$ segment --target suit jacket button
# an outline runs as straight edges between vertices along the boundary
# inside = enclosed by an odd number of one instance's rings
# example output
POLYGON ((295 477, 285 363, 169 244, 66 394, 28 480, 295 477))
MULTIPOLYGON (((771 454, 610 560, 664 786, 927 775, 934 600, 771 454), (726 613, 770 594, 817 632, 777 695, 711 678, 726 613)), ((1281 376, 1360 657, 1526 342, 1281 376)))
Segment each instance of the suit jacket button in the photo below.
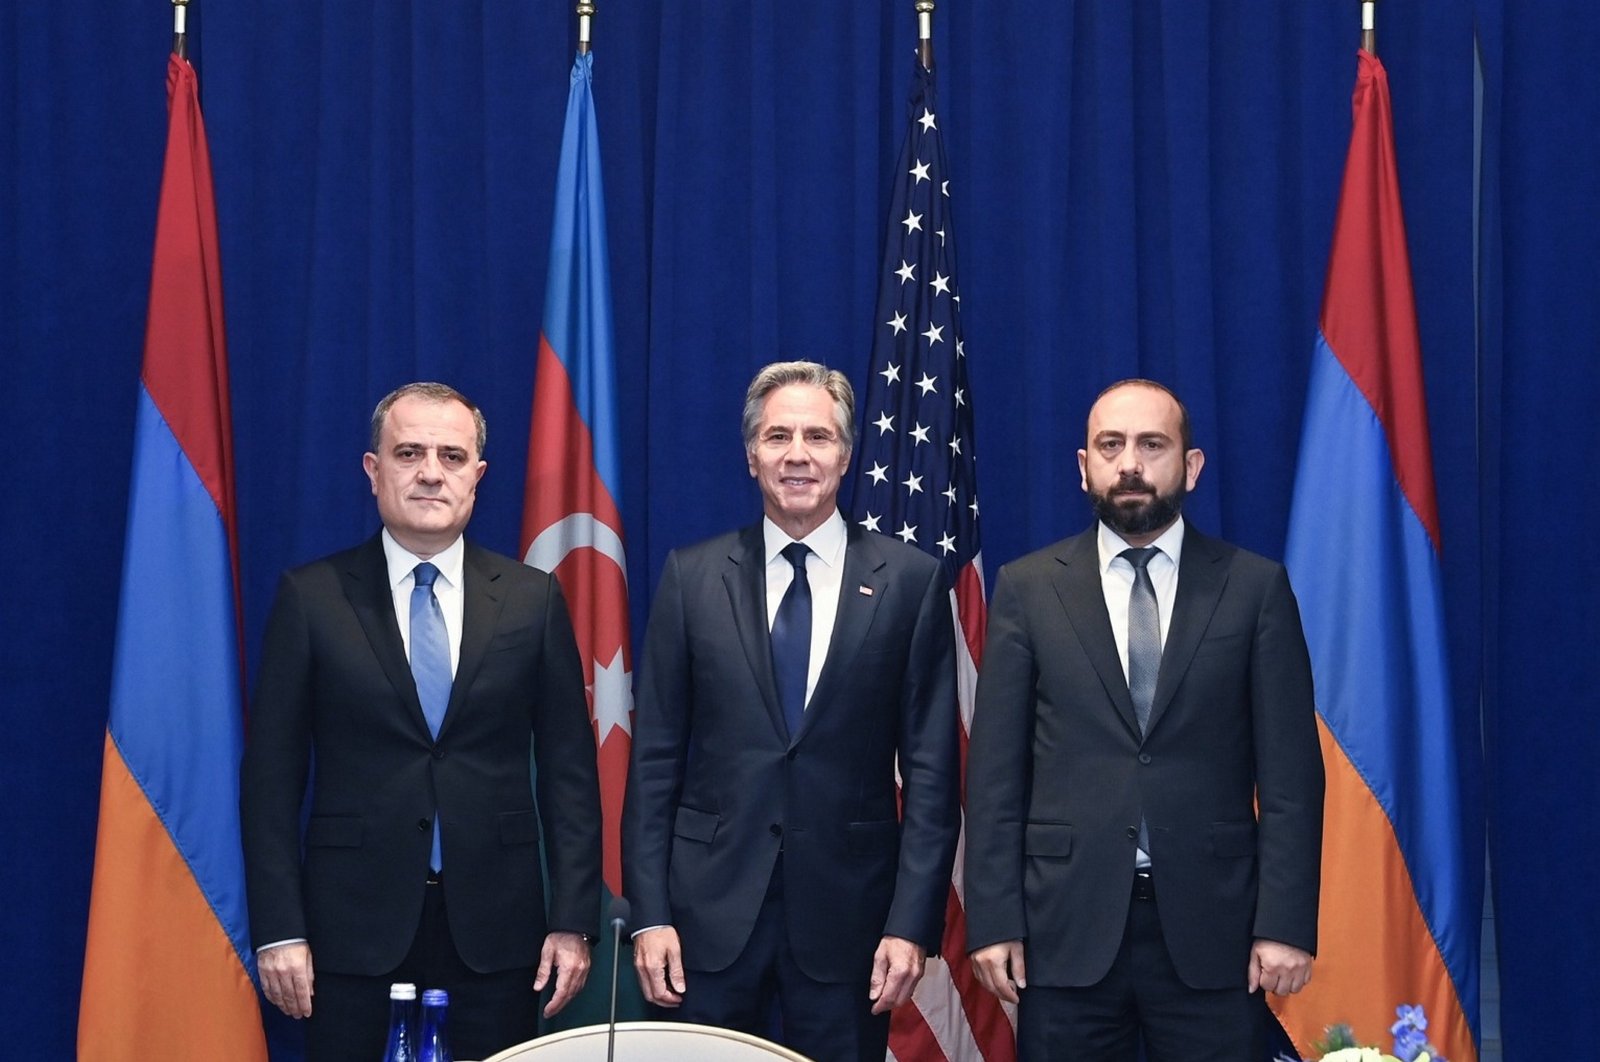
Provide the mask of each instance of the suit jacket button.
POLYGON ((770 827, 771 834, 776 837, 781 837, 783 830, 781 824, 774 823, 770 827))
POLYGON ((1138 757, 1139 762, 1144 765, 1150 764, 1153 758, 1147 753, 1141 753, 1138 757))
POLYGON ((1127 837, 1131 840, 1137 840, 1138 834, 1137 827, 1128 827, 1125 832, 1127 837))
POLYGON ((797 750, 793 748, 786 751, 786 760, 793 761, 797 756, 797 750))
POLYGON ((432 751, 432 757, 437 760, 441 760, 445 758, 445 750, 441 747, 436 746, 432 751))
POLYGON ((417 825, 418 831, 429 831, 432 825, 430 819, 418 819, 417 825))

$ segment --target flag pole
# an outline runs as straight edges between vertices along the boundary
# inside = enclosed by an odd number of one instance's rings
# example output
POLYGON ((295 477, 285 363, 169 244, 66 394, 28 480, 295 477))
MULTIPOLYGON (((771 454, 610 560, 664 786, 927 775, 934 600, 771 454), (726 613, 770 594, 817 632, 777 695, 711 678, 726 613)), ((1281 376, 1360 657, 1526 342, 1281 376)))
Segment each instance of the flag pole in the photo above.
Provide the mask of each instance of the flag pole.
POLYGON ((921 65, 930 72, 934 65, 931 24, 932 16, 935 6, 935 0, 916 0, 914 7, 918 17, 918 30, 919 34, 918 55, 921 65))
POLYGON ((591 28, 592 19, 596 13, 596 5, 590 0, 579 0, 575 8, 579 22, 577 50, 579 54, 588 54, 590 50, 591 28))
POLYGON ((1361 45, 1361 50, 1376 56, 1375 14, 1376 0, 1362 0, 1361 5, 1362 24, 1361 45))
POLYGON ((171 0, 174 16, 174 36, 172 49, 175 54, 181 58, 187 59, 186 10, 190 0, 171 0))

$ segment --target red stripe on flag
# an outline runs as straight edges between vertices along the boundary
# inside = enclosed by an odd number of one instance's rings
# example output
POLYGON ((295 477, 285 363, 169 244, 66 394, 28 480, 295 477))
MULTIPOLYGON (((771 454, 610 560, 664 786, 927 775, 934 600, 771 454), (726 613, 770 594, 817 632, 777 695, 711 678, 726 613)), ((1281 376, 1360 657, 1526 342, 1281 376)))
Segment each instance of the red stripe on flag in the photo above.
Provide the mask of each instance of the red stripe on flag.
POLYGON ((1414 312, 1384 313, 1382 308, 1399 306, 1411 311, 1414 301, 1393 140, 1391 107, 1385 70, 1375 55, 1361 51, 1353 100, 1353 129, 1333 238, 1321 320, 1323 337, 1381 419, 1402 489, 1438 551, 1440 544, 1440 526, 1432 470, 1418 330, 1414 312))
POLYGON ((580 526, 572 528, 574 541, 597 539, 602 530, 616 537, 614 553, 605 544, 577 546, 548 566, 561 585, 570 613, 589 692, 591 718, 594 722, 602 805, 604 881, 614 896, 621 894, 620 818, 631 744, 630 725, 625 718, 615 725, 596 703, 598 669, 610 669, 624 686, 632 670, 625 561, 621 553, 621 519, 616 504, 594 465, 593 436, 575 404, 567 368, 541 335, 536 374, 525 493, 522 544, 524 560, 544 567, 547 561, 528 552, 544 531, 561 522, 578 516, 580 526))

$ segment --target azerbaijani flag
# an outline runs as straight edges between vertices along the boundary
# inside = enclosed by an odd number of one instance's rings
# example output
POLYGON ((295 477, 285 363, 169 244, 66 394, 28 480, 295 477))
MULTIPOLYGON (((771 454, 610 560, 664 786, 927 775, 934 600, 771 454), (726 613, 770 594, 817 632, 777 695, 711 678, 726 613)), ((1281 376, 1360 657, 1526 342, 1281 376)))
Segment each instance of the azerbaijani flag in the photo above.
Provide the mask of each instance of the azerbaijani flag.
POLYGON ((1354 94, 1354 125, 1335 226, 1290 520, 1287 559, 1310 646, 1327 783, 1318 955, 1311 984, 1300 994, 1273 1003, 1301 1053, 1333 1023, 1352 1024, 1357 1042, 1388 1047, 1398 1004, 1421 1004, 1426 1010, 1429 1039, 1453 1062, 1476 1062, 1482 872, 1481 831, 1466 826, 1467 792, 1457 757, 1460 741, 1449 689, 1439 557, 1440 527, 1432 470, 1419 339, 1399 191, 1386 72, 1376 56, 1362 51, 1354 94))
POLYGON ((591 87, 592 53, 584 52, 573 63, 558 173, 543 322, 536 369, 521 540, 526 564, 553 573, 560 582, 571 614, 588 687, 597 748, 604 829, 604 881, 614 896, 621 893, 620 817, 631 744, 632 678, 625 554, 617 499, 619 488, 614 341, 599 138, 591 87))
POLYGON ((244 733, 232 444, 217 231, 210 166, 194 69, 175 54, 168 63, 169 128, 157 220, 144 359, 137 409, 129 508, 77 1043, 80 1060, 266 1060, 248 939, 238 809, 238 771, 244 733))

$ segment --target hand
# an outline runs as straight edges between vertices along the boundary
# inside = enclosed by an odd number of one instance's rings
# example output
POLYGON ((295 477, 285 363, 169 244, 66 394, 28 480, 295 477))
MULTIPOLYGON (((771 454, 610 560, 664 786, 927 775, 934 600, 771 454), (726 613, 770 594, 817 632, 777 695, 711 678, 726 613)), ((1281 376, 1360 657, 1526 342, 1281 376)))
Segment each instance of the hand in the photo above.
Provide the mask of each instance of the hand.
POLYGON ((875 952, 869 988, 869 999, 873 1001, 872 1015, 885 1013, 909 999, 925 968, 925 948, 902 938, 885 935, 875 952))
POLYGON ((545 938, 533 987, 535 992, 541 992, 554 974, 553 996, 542 1012, 545 1017, 552 1017, 567 1005, 585 985, 591 962, 589 942, 580 934, 572 932, 549 932, 545 938))
POLYGON ((1311 979, 1313 959, 1309 953, 1293 946, 1270 940, 1258 939, 1253 944, 1248 971, 1248 990, 1253 993, 1258 988, 1286 996, 1300 991, 1311 979))
POLYGON ((1026 989, 1026 977, 1023 941, 1011 940, 986 946, 971 953, 970 960, 974 972, 982 986, 1003 1001, 1014 1004, 1019 1002, 1018 989, 1026 989))
POLYGON ((304 942, 293 942, 262 949, 257 954, 257 964, 263 993, 270 1002, 291 1018, 307 1018, 311 1015, 314 975, 310 946, 304 942))
POLYGON ((682 1002, 682 994, 686 989, 679 937, 672 926, 662 926, 643 931, 633 938, 634 952, 634 965, 642 993, 647 1001, 660 1007, 675 1008, 682 1002))

